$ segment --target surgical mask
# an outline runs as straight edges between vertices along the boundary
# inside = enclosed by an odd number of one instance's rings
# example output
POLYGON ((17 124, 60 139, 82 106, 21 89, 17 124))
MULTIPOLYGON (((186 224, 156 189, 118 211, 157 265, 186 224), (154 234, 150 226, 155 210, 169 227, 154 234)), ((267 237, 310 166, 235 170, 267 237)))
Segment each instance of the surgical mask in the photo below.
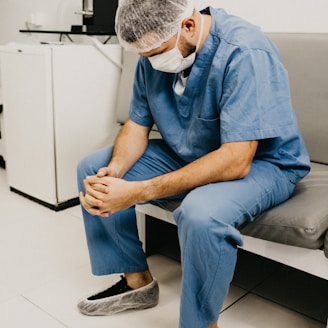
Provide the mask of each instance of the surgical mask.
POLYGON ((199 47, 202 38, 204 27, 204 19, 202 14, 201 17, 201 29, 199 37, 197 43, 195 51, 186 57, 184 58, 181 53, 178 47, 178 44, 181 33, 181 28, 178 34, 176 43, 174 48, 168 51, 154 56, 148 57, 149 60, 153 68, 160 71, 170 73, 178 73, 192 66, 194 62, 196 57, 196 53, 199 47))

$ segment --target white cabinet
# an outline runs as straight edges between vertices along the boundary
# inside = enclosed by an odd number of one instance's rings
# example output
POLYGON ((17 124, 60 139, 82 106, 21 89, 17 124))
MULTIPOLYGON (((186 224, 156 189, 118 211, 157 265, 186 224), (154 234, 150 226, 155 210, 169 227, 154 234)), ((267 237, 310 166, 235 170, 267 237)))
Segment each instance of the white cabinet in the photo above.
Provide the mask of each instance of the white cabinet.
POLYGON ((117 44, 102 46, 102 53, 95 47, 88 45, 15 45, 0 47, 0 55, 4 124, 5 157, 9 185, 11 189, 56 210, 64 208, 77 203, 76 166, 83 157, 93 151, 109 144, 115 122, 115 105, 118 85, 121 69, 107 58, 107 55, 117 63, 121 63, 121 47, 117 44))
POLYGON ((0 87, 0 167, 4 167, 5 166, 4 155, 4 148, 3 135, 2 130, 3 122, 2 107, 1 84, 0 87))

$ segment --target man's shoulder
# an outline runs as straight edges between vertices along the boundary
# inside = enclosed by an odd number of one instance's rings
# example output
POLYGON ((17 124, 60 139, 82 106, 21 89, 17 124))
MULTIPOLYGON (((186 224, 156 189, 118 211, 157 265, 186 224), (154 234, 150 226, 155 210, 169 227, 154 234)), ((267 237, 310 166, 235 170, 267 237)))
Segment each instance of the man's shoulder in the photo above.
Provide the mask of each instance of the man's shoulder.
POLYGON ((209 7, 208 9, 213 18, 212 23, 211 34, 215 36, 229 44, 239 48, 256 48, 266 50, 272 50, 271 43, 270 43, 267 37, 259 27, 246 20, 241 17, 231 14, 230 14, 221 8, 215 8, 209 7))

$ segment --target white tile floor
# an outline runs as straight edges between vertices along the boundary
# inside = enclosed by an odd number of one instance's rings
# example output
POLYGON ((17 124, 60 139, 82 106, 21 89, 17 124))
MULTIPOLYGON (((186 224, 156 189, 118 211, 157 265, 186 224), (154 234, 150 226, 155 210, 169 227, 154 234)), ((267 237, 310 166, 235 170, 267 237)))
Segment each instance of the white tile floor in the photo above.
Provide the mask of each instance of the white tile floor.
MULTIPOLYGON (((111 317, 89 317, 81 315, 77 310, 76 303, 79 298, 109 285, 117 280, 117 276, 105 277, 94 277, 90 273, 87 251, 80 211, 77 206, 57 213, 9 191, 6 181, 6 171, 0 168, 0 327, 11 328, 29 327, 60 328, 66 327, 73 328, 131 327, 140 328, 173 328, 178 326, 179 293, 181 270, 179 263, 162 255, 154 255, 149 258, 150 267, 160 283, 161 293, 159 306, 148 310, 127 312, 111 317)), ((322 313, 326 309, 328 288, 322 295, 323 309, 314 305, 307 292, 301 307, 282 306, 268 299, 278 300, 277 294, 273 295, 269 291, 276 290, 281 283, 273 278, 278 265, 246 254, 239 260, 234 281, 220 317, 220 328, 277 328, 326 328, 322 313), (266 279, 270 284, 265 284, 266 279)), ((314 290, 314 296, 323 290, 326 282, 315 280, 315 285, 318 290, 314 290)), ((286 296, 282 295, 280 304, 286 304, 286 296)), ((302 298, 302 293, 299 293, 297 299, 302 298)))

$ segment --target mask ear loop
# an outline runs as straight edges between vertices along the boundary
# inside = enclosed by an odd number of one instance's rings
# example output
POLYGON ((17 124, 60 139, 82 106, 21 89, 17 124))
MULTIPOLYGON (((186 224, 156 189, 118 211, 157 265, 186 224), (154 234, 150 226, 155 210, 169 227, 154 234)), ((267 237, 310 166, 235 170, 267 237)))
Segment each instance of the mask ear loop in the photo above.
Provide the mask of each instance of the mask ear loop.
POLYGON ((183 28, 180 28, 177 35, 176 43, 175 44, 175 48, 178 48, 178 44, 181 34, 181 29, 183 28))
POLYGON ((199 37, 196 45, 196 49, 195 52, 197 53, 198 50, 200 45, 204 30, 204 17, 201 13, 201 28, 199 37))

